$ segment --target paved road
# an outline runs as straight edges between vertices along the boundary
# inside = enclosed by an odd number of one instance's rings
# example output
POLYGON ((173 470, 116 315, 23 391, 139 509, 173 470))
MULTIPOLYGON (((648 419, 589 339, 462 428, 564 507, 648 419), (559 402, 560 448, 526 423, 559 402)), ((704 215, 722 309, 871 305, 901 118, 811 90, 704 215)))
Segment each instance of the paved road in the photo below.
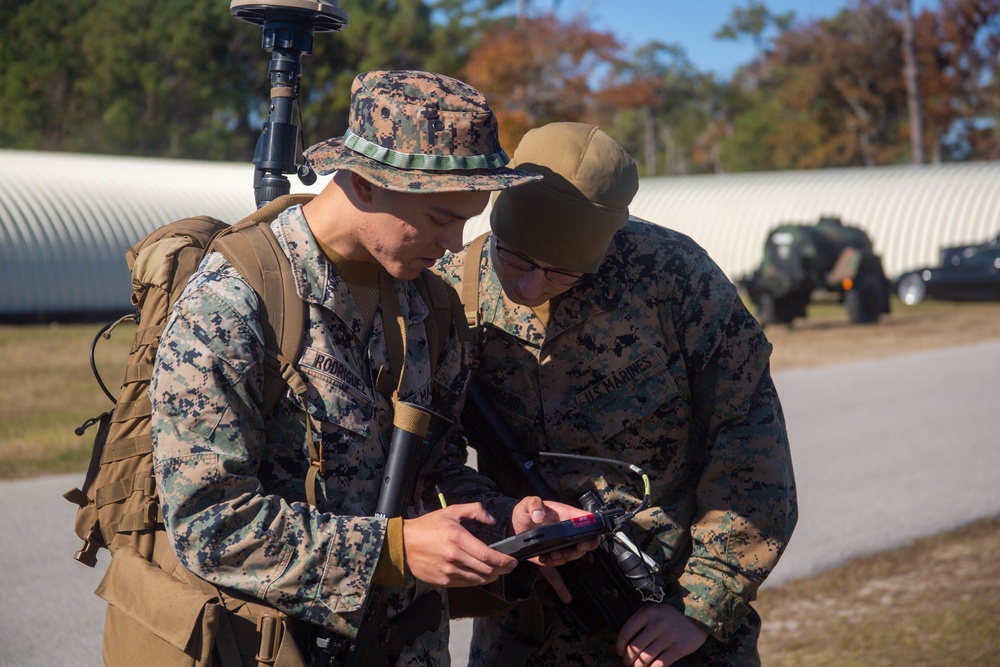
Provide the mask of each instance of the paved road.
MULTIPOLYGON (((997 380, 1000 367, 1000 343, 995 342, 824 368, 785 372, 775 376, 788 421, 799 492, 800 522, 789 549, 767 585, 773 585, 829 569, 852 557, 900 545, 917 536, 933 534, 1000 511, 1000 449, 997 445, 997 380)), ((93 571, 71 560, 79 544, 72 532, 74 509, 60 494, 81 482, 79 474, 0 484, 0 576, 4 588, 0 613, 0 667, 87 667, 100 665, 100 635, 103 619, 103 603, 91 594, 100 579, 106 559, 93 571)), ((468 623, 461 623, 453 641, 455 666, 465 665, 468 623)))

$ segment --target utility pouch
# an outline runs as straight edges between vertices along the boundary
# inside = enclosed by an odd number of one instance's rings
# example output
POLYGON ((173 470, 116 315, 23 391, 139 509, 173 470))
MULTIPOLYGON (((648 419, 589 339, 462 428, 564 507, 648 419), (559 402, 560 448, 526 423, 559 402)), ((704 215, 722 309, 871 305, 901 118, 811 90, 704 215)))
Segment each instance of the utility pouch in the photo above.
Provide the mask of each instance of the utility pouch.
POLYGON ((138 664, 147 667, 199 667, 211 664, 211 654, 223 612, 219 599, 192 588, 145 559, 132 546, 123 546, 116 550, 106 573, 94 594, 108 602, 104 636, 103 657, 106 667, 133 667, 138 664))
POLYGON ((305 667, 306 663, 295 641, 291 620, 285 614, 252 599, 240 597, 217 588, 180 567, 163 538, 156 555, 167 557, 167 569, 147 560, 133 547, 126 545, 116 549, 107 572, 94 594, 108 602, 104 636, 103 656, 106 667, 209 667, 305 667))
MULTIPOLYGON (((234 666, 253 667, 305 667, 309 663, 303 656, 301 648, 298 644, 298 636, 309 624, 294 622, 291 618, 275 609, 251 598, 240 596, 227 589, 221 589, 219 593, 226 611, 216 644, 216 655, 224 667, 234 666)), ((198 580, 202 586, 212 586, 203 580, 198 580)))

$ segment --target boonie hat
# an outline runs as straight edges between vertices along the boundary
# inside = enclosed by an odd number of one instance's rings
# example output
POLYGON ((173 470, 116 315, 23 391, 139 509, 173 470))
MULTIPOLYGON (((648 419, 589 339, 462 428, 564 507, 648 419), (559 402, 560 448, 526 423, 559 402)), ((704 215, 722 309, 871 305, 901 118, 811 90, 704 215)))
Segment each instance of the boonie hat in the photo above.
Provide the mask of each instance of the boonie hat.
POLYGON ((348 129, 343 137, 335 137, 310 147, 305 153, 306 160, 318 174, 325 175, 340 169, 352 171, 384 189, 409 192, 483 191, 501 190, 536 180, 541 176, 506 167, 510 159, 499 143, 497 119, 481 93, 467 84, 445 75, 421 71, 398 70, 363 72, 353 82, 348 129))
POLYGON ((638 170, 633 160, 622 147, 598 127, 584 123, 556 122, 531 130, 522 138, 510 166, 544 176, 542 181, 496 194, 491 216, 491 229, 501 240, 533 258, 568 271, 593 273, 599 268, 614 235, 629 219, 628 207, 638 188, 638 170))

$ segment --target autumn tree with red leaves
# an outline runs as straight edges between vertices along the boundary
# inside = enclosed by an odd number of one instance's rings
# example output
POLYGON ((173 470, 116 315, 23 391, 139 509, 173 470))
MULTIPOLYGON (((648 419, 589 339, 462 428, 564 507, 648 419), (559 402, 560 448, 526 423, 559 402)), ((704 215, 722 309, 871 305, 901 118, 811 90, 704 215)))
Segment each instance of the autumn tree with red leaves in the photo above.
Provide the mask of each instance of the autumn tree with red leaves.
POLYGON ((621 47, 610 33, 595 31, 581 18, 565 22, 549 13, 537 16, 517 16, 498 22, 483 32, 479 45, 471 53, 459 76, 482 91, 487 97, 499 120, 502 144, 511 152, 528 130, 554 121, 600 122, 602 113, 596 85, 600 72, 614 61, 621 47))

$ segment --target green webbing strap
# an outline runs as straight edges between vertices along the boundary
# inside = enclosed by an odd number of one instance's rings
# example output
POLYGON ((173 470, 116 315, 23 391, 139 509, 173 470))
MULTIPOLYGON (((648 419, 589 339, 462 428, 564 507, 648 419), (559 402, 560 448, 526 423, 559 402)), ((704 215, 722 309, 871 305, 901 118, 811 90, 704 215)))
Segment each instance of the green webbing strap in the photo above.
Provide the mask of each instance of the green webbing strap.
MULTIPOLYGON (((360 136, 348 129, 344 136, 344 146, 384 164, 404 169, 413 169, 443 171, 467 171, 479 169, 495 169, 505 166, 510 161, 507 155, 502 149, 496 153, 466 156, 446 155, 434 155, 423 153, 407 153, 383 147, 360 136)), ((435 108, 435 113, 449 114, 449 112, 440 112, 435 108)))
POLYGON ((491 232, 486 232, 475 239, 471 242, 466 252, 462 280, 462 300, 466 315, 467 322, 470 328, 475 329, 479 324, 479 293, 481 258, 485 243, 491 232))

